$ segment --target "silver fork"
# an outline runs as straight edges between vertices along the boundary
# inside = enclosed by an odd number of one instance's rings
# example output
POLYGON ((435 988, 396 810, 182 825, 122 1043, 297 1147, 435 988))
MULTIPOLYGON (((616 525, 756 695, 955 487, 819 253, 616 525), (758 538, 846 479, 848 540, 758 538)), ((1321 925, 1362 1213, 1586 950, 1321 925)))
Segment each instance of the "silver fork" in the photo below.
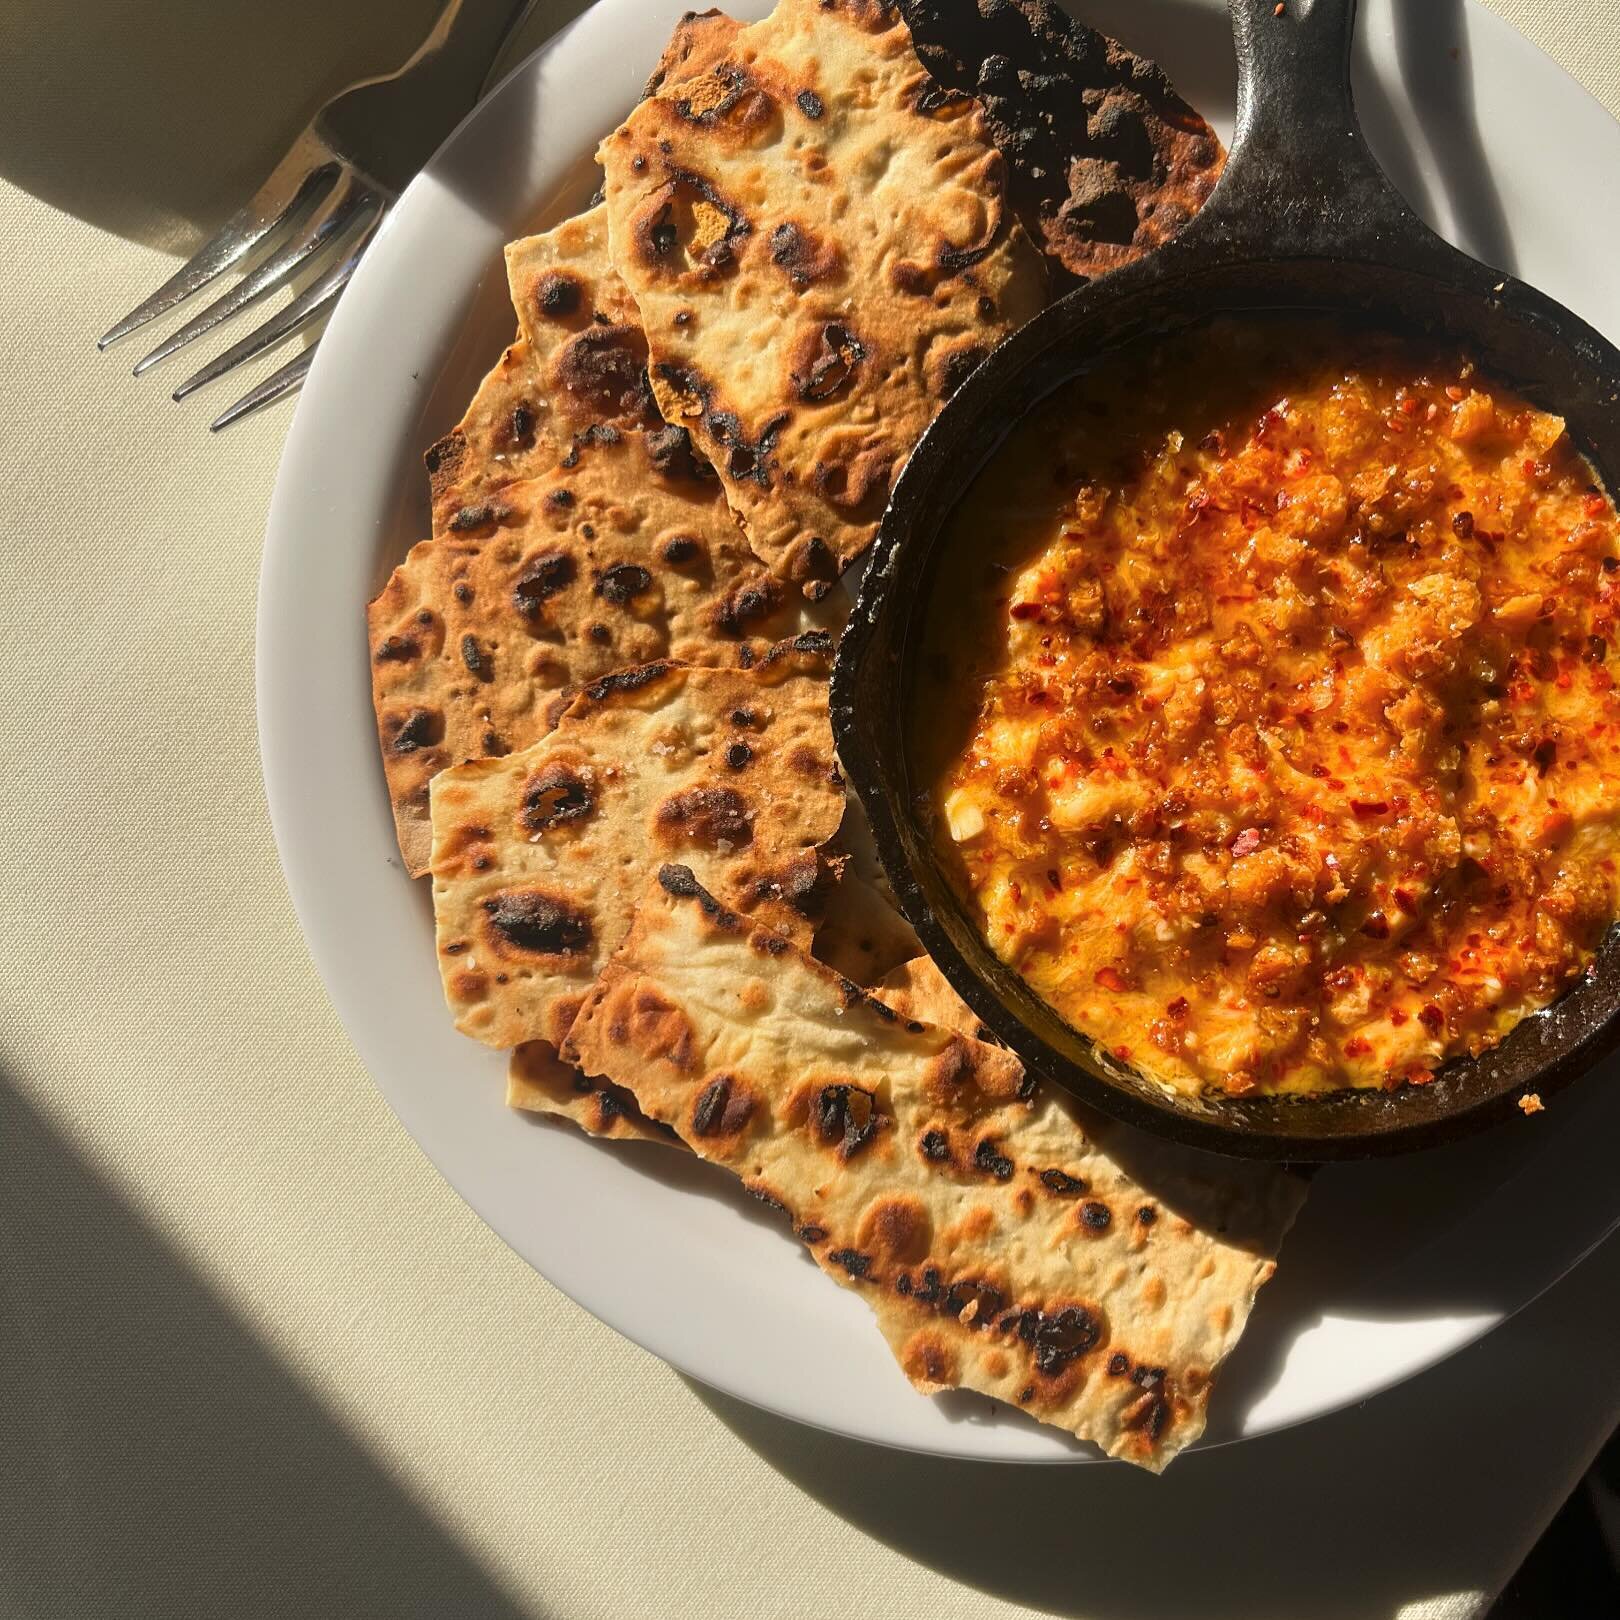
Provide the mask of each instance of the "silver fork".
MULTIPOLYGON (((400 192, 479 97, 507 38, 523 21, 536 0, 446 0, 432 33, 396 73, 358 81, 336 95, 318 111, 257 193, 154 293, 100 337, 97 348, 104 349, 179 305, 230 269, 242 268, 241 280, 136 362, 136 376, 302 276, 316 273, 288 304, 186 379, 172 393, 177 401, 283 342, 331 310, 400 192)), ((215 432, 299 388, 314 358, 314 343, 248 392, 209 424, 215 432)))

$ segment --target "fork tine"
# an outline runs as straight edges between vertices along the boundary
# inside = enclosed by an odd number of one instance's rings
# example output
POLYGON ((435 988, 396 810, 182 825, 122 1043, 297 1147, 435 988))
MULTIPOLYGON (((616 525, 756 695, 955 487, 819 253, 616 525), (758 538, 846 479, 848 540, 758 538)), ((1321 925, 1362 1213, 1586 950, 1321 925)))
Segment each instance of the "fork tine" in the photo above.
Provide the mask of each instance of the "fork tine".
POLYGON ((308 259, 337 233, 351 224, 359 207, 376 200, 363 190, 353 170, 345 165, 336 182, 295 236, 200 314, 182 326, 137 362, 132 371, 138 376, 189 343, 209 332, 237 311, 284 284, 308 259))
POLYGON ((350 279, 385 214, 379 209, 364 227, 342 261, 323 272, 321 276, 275 315, 181 383, 171 396, 177 403, 247 360, 273 348, 324 313, 334 303, 350 279))
POLYGON ((209 424, 211 432, 218 432, 298 388, 313 362, 317 344, 311 346, 273 373, 217 417, 209 424))
POLYGON ((96 342, 100 351, 171 309, 243 259, 312 197, 318 182, 334 178, 338 160, 321 139, 306 128, 253 197, 150 296, 111 327, 96 342))

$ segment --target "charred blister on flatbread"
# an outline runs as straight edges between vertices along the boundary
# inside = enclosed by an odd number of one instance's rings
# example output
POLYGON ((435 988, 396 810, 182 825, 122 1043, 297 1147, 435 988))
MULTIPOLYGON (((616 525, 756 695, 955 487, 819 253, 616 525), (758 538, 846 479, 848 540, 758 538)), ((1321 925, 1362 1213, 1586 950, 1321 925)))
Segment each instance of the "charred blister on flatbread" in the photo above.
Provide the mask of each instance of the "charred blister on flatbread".
POLYGON ((704 425, 719 451, 724 469, 733 479, 751 482, 766 490, 771 487, 774 470, 772 454, 781 431, 789 420, 787 412, 781 412, 768 419, 753 439, 749 438, 736 414, 728 411, 711 411, 705 414, 704 425))
POLYGON ((527 621, 541 618, 544 603, 570 586, 578 575, 578 561, 571 553, 560 550, 548 550, 537 553, 526 559, 512 587, 511 597, 514 610, 527 621))
POLYGON ((736 1076, 722 1074, 709 1081, 692 1104, 691 1130, 700 1137, 735 1136, 745 1128, 754 1115, 758 1100, 736 1076))
POLYGON ((930 349, 925 366, 931 392, 942 400, 950 398, 983 362, 988 352, 982 344, 972 341, 938 345, 930 349))
POLYGON ((534 285, 534 305, 540 315, 549 320, 565 320, 579 312, 586 301, 586 291, 579 277, 565 270, 551 270, 540 276, 534 285))
POLYGON ((817 235, 809 226, 786 220, 772 230, 769 240, 771 262, 783 270, 796 290, 802 291, 818 282, 832 278, 842 270, 842 256, 835 242, 817 235))
POLYGON ((490 500, 462 506, 450 518, 446 526, 451 533, 463 533, 490 528, 510 518, 514 509, 505 502, 490 500))
POLYGON ((586 773, 558 761, 551 761, 531 776, 524 785, 519 818, 526 833, 532 837, 545 833, 554 828, 580 822, 591 816, 596 808, 596 792, 586 773))
POLYGON ((657 832, 668 842, 693 844, 710 849, 739 849, 751 843, 753 836, 753 813, 746 799, 734 789, 722 786, 701 786, 673 795, 660 805, 656 817, 657 832))
POLYGON ((710 622, 716 634, 732 639, 747 635, 752 625, 773 616, 782 609, 784 592, 781 583, 770 576, 762 575, 743 581, 730 593, 714 605, 710 622))
POLYGON ((976 1144, 974 1154, 974 1164, 976 1168, 1000 1181, 1010 1181, 1017 1170, 1013 1161, 1000 1151, 997 1141, 991 1137, 985 1137, 976 1144))
POLYGON ((618 606, 626 606, 653 589, 653 577, 648 569, 639 564, 621 562, 613 565, 598 573, 593 584, 593 593, 618 606))
POLYGON ((591 408, 626 425, 649 423, 657 417, 647 374, 647 351, 645 339, 639 328, 623 324, 591 325, 563 345, 553 361, 552 374, 557 386, 591 408))
POLYGON ((400 715, 386 717, 384 724, 386 739, 385 745, 393 754, 407 754, 433 747, 442 740, 444 729, 443 715, 437 711, 417 706, 400 715))
POLYGON ((563 957, 579 955, 589 950, 592 932, 590 918, 564 896, 537 889, 519 889, 499 892, 481 903, 487 918, 487 935, 499 954, 544 957, 563 957))
POLYGON ((857 366, 868 357, 868 349, 844 322, 828 322, 803 335, 792 373, 792 383, 797 396, 804 401, 820 403, 831 399, 850 384, 857 366))
POLYGON ((644 443, 650 464, 661 476, 674 480, 713 479, 714 473, 708 463, 695 452, 689 431, 678 424, 667 423, 645 432, 644 443))
POLYGON ((819 1088, 812 1098, 808 1109, 810 1123, 817 1140, 825 1146, 835 1149, 840 1159, 847 1160, 863 1150, 883 1131, 892 1127, 892 1120, 887 1117, 873 1094, 854 1085, 829 1084, 819 1088))
POLYGON ((493 679, 494 671, 493 661, 482 648, 476 635, 469 633, 462 636, 460 642, 460 653, 465 668, 476 680, 487 682, 493 679))
POLYGON ((678 117, 712 131, 723 126, 736 133, 754 137, 762 133, 772 122, 776 113, 775 103, 766 88, 755 81, 744 67, 730 61, 717 67, 712 73, 691 83, 672 103, 678 117))
POLYGON ((740 208, 724 197, 712 182, 689 170, 666 168, 668 178, 641 208, 631 226, 636 250, 646 265, 684 273, 690 270, 711 274, 734 264, 741 242, 752 232, 752 224, 740 208))

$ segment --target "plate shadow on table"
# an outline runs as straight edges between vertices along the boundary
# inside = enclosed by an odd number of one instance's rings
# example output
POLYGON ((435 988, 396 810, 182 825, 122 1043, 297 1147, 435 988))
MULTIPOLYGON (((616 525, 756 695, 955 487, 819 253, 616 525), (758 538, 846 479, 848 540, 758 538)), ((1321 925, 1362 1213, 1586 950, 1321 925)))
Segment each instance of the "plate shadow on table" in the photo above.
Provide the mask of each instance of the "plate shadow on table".
MULTIPOLYGON (((1499 1489, 1500 1456, 1491 1421, 1505 1367, 1571 1367, 1601 1356, 1616 1323, 1589 1321, 1591 1296, 1559 1287, 1538 1311, 1509 1322, 1493 1340, 1358 1407, 1239 1446, 1189 1453, 1157 1479, 1122 1464, 1076 1467, 962 1462, 890 1450, 803 1427, 686 1380, 696 1396, 749 1448, 848 1525, 935 1571, 1009 1602, 1090 1620, 1154 1620, 1195 1612, 1205 1620, 1355 1620, 1394 1615, 1426 1597, 1474 1589, 1482 1578, 1504 1581, 1540 1527, 1525 1521, 1528 1501, 1553 1511, 1574 1482, 1557 1471, 1571 1460, 1527 1463, 1547 1471, 1511 1495, 1499 1489), (1396 1447, 1404 1471, 1402 1488, 1369 1494, 1366 1481, 1388 1478, 1396 1447), (1426 1493, 1443 1481, 1450 1494, 1444 1515, 1425 1514, 1426 1493), (1308 1591, 1300 1585, 1305 1570, 1320 1572, 1308 1591), (1498 1569, 1481 1549, 1500 1549, 1498 1569)), ((1593 1259, 1620 1282, 1620 1257, 1606 1251, 1593 1259)))
MULTIPOLYGON (((1502 1546, 1504 1580, 1531 1529, 1500 1505, 1490 1415, 1504 1398, 1503 1368, 1555 1369, 1601 1362, 1613 1327, 1590 1322, 1554 1288, 1550 1299, 1439 1366, 1368 1401, 1258 1440, 1189 1453, 1158 1481, 1123 1466, 995 1465, 912 1455, 820 1432, 761 1411, 688 1380, 690 1387, 745 1444, 847 1523, 957 1581, 1058 1614, 1145 1620, 1188 1611, 1188 1571, 1199 1571, 1200 1615, 1208 1620, 1298 1620, 1301 1568, 1337 1569, 1345 1556, 1344 1526, 1355 1522, 1357 1545, 1388 1549, 1340 1593, 1330 1583, 1310 1598, 1312 1620, 1390 1613, 1424 1595, 1464 1589, 1481 1577, 1480 1546, 1502 1546), (1412 1506, 1423 1500, 1427 1457, 1474 1500, 1451 1504, 1441 1532, 1412 1506), (1386 1476, 1396 1435, 1410 1471, 1406 1488, 1371 1503, 1352 1483, 1386 1476), (1129 1565, 1105 1550, 1133 1548, 1129 1565), (1288 1558, 1275 1555, 1280 1535, 1291 1543, 1288 1558), (1459 1471, 1458 1452, 1475 1460, 1459 1471)), ((1620 1112, 1620 1074, 1601 1073, 1557 1099, 1546 1115, 1420 1156, 1323 1171, 1250 1332, 1219 1384, 1219 1401, 1238 1411, 1272 1386, 1292 1339, 1322 1317, 1324 1295, 1333 1314, 1383 1323, 1450 1313, 1487 1319, 1520 1303, 1547 1274, 1545 1223, 1514 1221, 1522 1184, 1533 1189, 1535 1164, 1552 1154, 1569 1174, 1571 1261, 1612 1221, 1613 1183, 1607 1164, 1620 1112)), ((961 1391, 944 1401, 953 1422, 1029 1422, 961 1391)), ((1551 1511, 1572 1482, 1553 1478, 1543 1493, 1551 1511)), ((1591 1263, 1620 1270, 1607 1249, 1591 1263)))
POLYGON ((536 1620, 542 1611, 509 1595, 278 1362, 198 1275, 0 1075, 0 1610, 11 1620, 51 1620, 70 1613, 116 1614, 123 1620, 379 1614, 435 1620, 454 1614, 490 1620, 536 1620))

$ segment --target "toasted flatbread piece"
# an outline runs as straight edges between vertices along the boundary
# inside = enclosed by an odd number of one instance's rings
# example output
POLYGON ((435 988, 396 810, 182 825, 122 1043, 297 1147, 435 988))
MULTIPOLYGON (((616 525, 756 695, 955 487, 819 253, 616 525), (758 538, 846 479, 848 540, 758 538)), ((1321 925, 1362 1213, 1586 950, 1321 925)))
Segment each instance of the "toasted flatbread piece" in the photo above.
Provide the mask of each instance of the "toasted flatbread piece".
POLYGON ((1226 154, 1213 130, 1175 91, 1160 67, 1074 19, 1050 0, 1001 0, 994 5, 948 0, 899 0, 919 56, 941 86, 979 97, 990 133, 1009 164, 1011 198, 1021 217, 1065 278, 1088 280, 1129 263, 1173 236, 1204 204, 1221 173, 1226 154))
POLYGON ((537 426, 565 454, 574 434, 604 419, 622 426, 658 425, 647 412, 646 355, 635 302, 610 262, 606 210, 600 204, 546 232, 511 242, 505 250, 508 285, 522 340, 527 342, 538 374, 547 380, 549 398, 542 405, 537 426))
POLYGON ((830 637, 808 636, 777 648, 748 673, 656 663, 606 677, 584 689, 543 742, 512 756, 470 763, 442 773, 432 782, 433 890, 439 954, 447 998, 460 1030, 492 1046, 511 1047, 533 1039, 559 1044, 594 977, 623 937, 646 876, 667 859, 685 860, 732 903, 808 941, 823 884, 818 849, 836 830, 843 807, 842 783, 834 762, 825 683, 830 637))
POLYGON ((655 95, 668 85, 701 76, 722 62, 743 25, 714 8, 701 13, 688 12, 679 20, 663 53, 643 89, 643 98, 655 95))
POLYGON ((542 385, 528 345, 520 337, 507 347, 481 383, 458 426, 428 448, 423 457, 429 476, 433 534, 448 532, 460 513, 471 512, 512 483, 538 475, 554 466, 559 454, 552 440, 536 431, 542 385))
POLYGON ((449 765, 524 749, 550 730, 559 696, 614 670, 663 658, 717 666, 751 661, 785 636, 836 623, 841 595, 814 606, 763 567, 735 527, 716 482, 684 455, 665 455, 660 425, 652 431, 598 427, 570 449, 567 465, 503 491, 455 519, 451 531, 415 547, 368 609, 373 692, 382 755, 402 853, 412 876, 426 871, 430 845, 427 790, 432 777, 449 765))
MULTIPOLYGON (((604 212, 599 206, 544 233, 512 244, 507 251, 509 289, 519 315, 520 335, 483 382, 461 423, 427 451, 435 535, 464 527, 510 484, 549 472, 565 461, 582 436, 607 428, 622 432, 664 430, 647 382, 647 352, 632 300, 610 264, 604 212)), ((686 453, 677 436, 666 434, 669 455, 686 453)))
POLYGON ((886 890, 845 867, 829 889, 822 921, 816 932, 812 953, 818 960, 865 988, 876 984, 895 967, 912 958, 921 947, 916 935, 893 903, 886 890))
POLYGON ((1154 1471, 1201 1432, 1212 1375, 1236 1341, 1300 1198, 1292 1177, 1262 1168, 1210 1186, 1202 1227, 1121 1174, 1053 1098, 1034 1094, 1012 1054, 896 1011, 709 896, 684 867, 665 865, 575 1023, 567 1048, 585 1071, 631 1089, 644 1113, 784 1207, 823 1270, 865 1296, 908 1377, 926 1392, 960 1385, 1000 1398, 1154 1471))
MULTIPOLYGON (((647 407, 644 343, 623 331, 638 326, 635 305, 609 263, 605 215, 599 205, 549 231, 510 244, 506 251, 509 288, 519 319, 520 336, 485 378, 460 424, 427 450, 435 534, 445 532, 457 515, 476 508, 512 483, 548 472, 567 453, 574 435, 604 421, 658 427, 647 407), (640 355, 640 366, 631 363, 631 350, 640 355)), ((705 72, 741 26, 714 11, 681 18, 644 94, 705 72)))
POLYGON ((1040 308, 1046 292, 1041 259, 1003 201, 1005 165, 970 98, 943 98, 916 58, 904 25, 877 0, 780 0, 770 18, 738 33, 724 59, 706 76, 662 88, 601 146, 614 262, 638 302, 653 361, 653 384, 666 418, 687 427, 716 468, 758 554, 814 593, 868 546, 898 470, 943 401, 996 343, 1040 308))
POLYGON ((645 1118, 631 1094, 609 1082, 587 1079, 578 1068, 562 1061, 548 1042, 531 1041, 513 1050, 509 1061, 506 1102, 511 1108, 571 1121, 590 1135, 620 1139, 643 1140, 680 1147, 679 1138, 669 1129, 645 1118))

